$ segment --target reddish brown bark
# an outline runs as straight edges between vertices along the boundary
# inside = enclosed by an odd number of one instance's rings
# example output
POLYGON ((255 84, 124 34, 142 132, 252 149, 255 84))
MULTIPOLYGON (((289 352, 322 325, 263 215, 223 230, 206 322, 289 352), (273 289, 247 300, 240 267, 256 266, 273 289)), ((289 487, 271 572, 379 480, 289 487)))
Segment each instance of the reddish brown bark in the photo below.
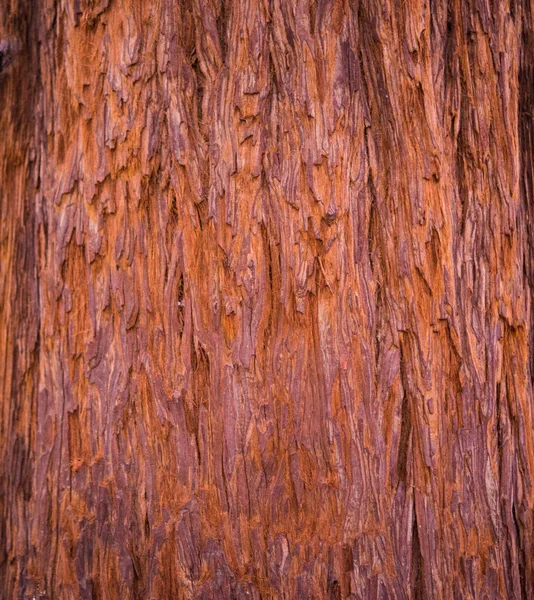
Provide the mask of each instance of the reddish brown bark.
POLYGON ((0 260, 0 595, 5 598, 534 598, 532 319, 531 287, 534 280, 532 170, 533 45, 531 0, 290 0, 91 1, 13 0, 0 7, 0 260))

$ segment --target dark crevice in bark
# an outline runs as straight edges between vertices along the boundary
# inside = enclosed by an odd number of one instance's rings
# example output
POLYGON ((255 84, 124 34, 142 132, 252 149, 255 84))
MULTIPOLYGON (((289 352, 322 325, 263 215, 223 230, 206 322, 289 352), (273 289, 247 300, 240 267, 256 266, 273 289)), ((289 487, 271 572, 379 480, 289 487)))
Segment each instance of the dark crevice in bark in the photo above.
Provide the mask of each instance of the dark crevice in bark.
POLYGON ((499 489, 502 478, 503 458, 503 446, 506 441, 504 437, 503 430, 503 426, 501 422, 501 383, 497 381, 496 388, 496 418, 497 440, 498 462, 498 467, 499 489))
POLYGON ((223 484, 224 490, 224 499, 222 496, 220 500, 225 500, 225 503, 221 501, 223 512, 228 513, 230 510, 231 505, 229 492, 228 487, 228 483, 224 463, 225 452, 224 449, 224 442, 223 444, 221 454, 221 459, 220 466, 223 484))
POLYGON ((310 32, 312 36, 313 36, 315 32, 316 18, 317 7, 316 2, 312 0, 309 4, 309 14, 310 32))
MULTIPOLYGON (((425 594, 425 588, 423 574, 424 566, 420 543, 415 497, 414 496, 413 513, 412 540, 412 557, 411 561, 412 577, 412 596, 413 600, 423 600, 427 597, 425 594)), ((417 493, 414 489, 414 494, 417 493)))
POLYGON ((528 596, 526 586, 526 568, 525 553, 522 544, 522 539, 521 532, 523 528, 519 525, 515 502, 512 502, 512 516, 515 529, 515 535, 517 547, 517 552, 519 556, 519 564, 517 568, 519 574, 521 598, 523 600, 528 600, 528 596))
POLYGON ((460 217, 460 237, 464 236, 466 220, 469 207, 468 196, 469 191, 466 182, 468 179, 468 170, 465 163, 468 159, 468 145, 466 140, 465 125, 463 125, 464 119, 459 116, 469 114, 465 106, 464 107, 466 93, 465 89, 462 90, 459 110, 456 118, 461 120, 456 140, 456 168, 458 180, 458 194, 461 208, 460 217))
POLYGON ((144 530, 145 538, 149 538, 150 536, 150 524, 149 519, 148 512, 145 512, 144 530))
MULTIPOLYGON (((279 93, 280 89, 277 70, 275 64, 273 57, 272 50, 269 53, 269 79, 271 84, 271 88, 269 96, 266 105, 266 110, 265 114, 272 114, 273 109, 274 105, 273 99, 277 97, 279 93)), ((272 43, 274 43, 274 38, 271 30, 270 33, 272 43)))
MULTIPOLYGON (((369 262, 371 270, 374 274, 375 270, 375 254, 378 243, 377 235, 378 231, 378 226, 377 222, 378 218, 376 204, 376 200, 373 187, 371 174, 369 174, 368 181, 371 192, 371 200, 369 214, 368 237, 368 242, 369 262)), ((366 136, 366 142, 367 140, 367 134, 366 136)))
POLYGON ((406 391, 404 391, 401 414, 401 430, 399 442, 398 461, 397 460, 398 481, 401 482, 407 483, 407 467, 411 432, 412 428, 410 404, 407 397, 406 391))
POLYGON ((228 47, 228 18, 227 11, 226 0, 220 0, 219 13, 216 22, 219 40, 221 51, 221 60, 223 64, 226 62, 227 51, 228 47))
POLYGON ((200 343, 198 345, 198 353, 195 347, 192 334, 191 337, 191 363, 192 385, 192 391, 189 398, 186 396, 184 403, 187 431, 195 437, 195 441, 198 465, 202 459, 199 432, 199 428, 200 406, 207 401, 204 396, 206 390, 209 385, 210 379, 210 364, 208 356, 200 343))
POLYGON ((267 280, 269 291, 269 301, 271 309, 268 313, 267 323, 263 335, 264 347, 268 348, 272 333, 273 323, 273 315, 275 314, 276 298, 277 294, 273 271, 274 268, 272 250, 267 231, 267 229, 262 222, 261 228, 264 246, 266 250, 267 270, 267 280))
POLYGON ((61 368, 61 388, 63 392, 61 403, 61 411, 59 415, 59 440, 58 459, 55 500, 56 515, 56 525, 54 537, 54 551, 52 564, 51 585, 51 598, 54 600, 56 592, 58 587, 56 583, 59 548, 60 519, 61 505, 60 501, 61 493, 61 477, 63 461, 64 429, 66 392, 65 385, 65 378, 63 370, 61 368))
POLYGON ((195 74, 197 92, 195 102, 196 100, 197 118, 197 124, 199 132, 203 131, 204 122, 203 107, 205 84, 205 78, 200 66, 199 57, 195 55, 191 66, 195 74))
POLYGON ((178 323, 178 329, 180 340, 182 337, 183 330, 184 324, 184 311, 185 307, 184 292, 184 277, 182 272, 179 277, 178 284, 177 299, 178 313, 177 317, 178 323))
POLYGON ((326 587, 328 598, 331 600, 342 600, 341 588, 340 584, 336 577, 334 567, 333 553, 330 548, 329 555, 328 568, 327 583, 326 587))
MULTIPOLYGON (((521 53, 519 61, 519 104, 518 108, 519 130, 519 148, 521 172, 520 183, 520 191, 523 202, 523 210, 520 214, 519 219, 524 214, 526 218, 526 233, 527 243, 524 252, 524 264, 523 271, 526 282, 530 289, 530 326, 528 352, 528 367, 530 371, 530 390, 534 384, 534 326, 534 271, 534 172, 532 160, 534 149, 534 33, 533 29, 531 0, 525 0, 523 8, 522 37, 521 53)), ((517 534, 518 551, 521 555, 521 566, 520 571, 522 596, 524 600, 531 595, 534 587, 534 571, 531 558, 527 560, 525 553, 525 543, 521 534, 525 531, 526 527, 520 527, 516 515, 516 508, 514 503, 513 507, 513 516, 517 534)), ((515 18, 515 1, 510 3, 510 14, 515 18)))
POLYGON ((409 461, 413 459, 412 427, 413 429, 412 416, 412 410, 409 393, 410 394, 408 378, 406 371, 406 358, 404 350, 404 339, 405 334, 401 331, 399 343, 399 365, 403 395, 401 413, 401 427, 398 450, 397 466, 398 482, 403 482, 407 487, 409 480, 413 482, 413 472, 408 478, 408 469, 409 461))
MULTIPOLYGON (((17 50, 16 45, 12 40, 6 39, 2 39, 0 42, 0 75, 4 75, 7 76, 7 73, 5 73, 12 62, 17 50)), ((1 78, 0 81, 1 84, 1 78)))
MULTIPOLYGON (((531 294, 531 323, 534 322, 534 172, 532 160, 534 152, 534 128, 533 124, 534 114, 534 32, 532 28, 533 24, 529 22, 531 7, 531 0, 525 0, 522 34, 522 45, 519 70, 519 105, 518 109, 521 170, 520 188, 523 198, 524 209, 526 213, 527 245, 525 253, 528 264, 527 273, 527 279, 531 294)), ((534 327, 530 328, 529 360, 531 384, 534 385, 534 327)))
POLYGON ((370 124, 370 115, 369 102, 370 96, 369 81, 369 77, 366 71, 364 57, 364 45, 366 41, 362 32, 365 32, 368 24, 365 21, 365 16, 361 2, 358 6, 357 19, 357 38, 360 43, 358 48, 357 57, 359 68, 359 72, 363 86, 363 96, 362 100, 364 111, 364 115, 365 123, 364 127, 365 143, 367 154, 367 158, 369 161, 369 152, 367 136, 367 131, 370 124))
MULTIPOLYGON (((383 308, 383 301, 381 288, 377 284, 375 302, 375 321, 374 325, 375 333, 375 375, 377 379, 380 372, 379 368, 380 364, 381 340, 381 319, 383 308)), ((378 378, 375 383, 379 385, 378 378)))
POLYGON ((177 201, 176 196, 177 195, 173 194, 171 202, 170 215, 171 213, 171 221, 173 225, 177 224, 179 220, 179 215, 177 205, 177 201))
POLYGON ((131 563, 132 561, 133 579, 132 583, 133 585, 133 594, 134 600, 144 600, 146 597, 146 587, 144 581, 144 576, 142 571, 141 560, 139 553, 135 551, 132 543, 132 547, 130 551, 131 563))
POLYGON ((199 227, 202 231, 207 221, 208 211, 207 203, 205 200, 201 200, 200 203, 195 203, 195 209, 197 214, 199 227))

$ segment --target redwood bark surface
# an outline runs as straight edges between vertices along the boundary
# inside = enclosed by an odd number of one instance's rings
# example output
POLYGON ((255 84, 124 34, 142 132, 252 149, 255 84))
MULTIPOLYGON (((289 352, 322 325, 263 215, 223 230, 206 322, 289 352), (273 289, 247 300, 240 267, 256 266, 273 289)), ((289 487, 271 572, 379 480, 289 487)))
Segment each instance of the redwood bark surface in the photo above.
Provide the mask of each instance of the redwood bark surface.
POLYGON ((393 599, 534 598, 534 454, 533 371, 534 199, 533 195, 534 7, 527 0, 6 0, 0 6, 0 593, 2 599, 393 599))

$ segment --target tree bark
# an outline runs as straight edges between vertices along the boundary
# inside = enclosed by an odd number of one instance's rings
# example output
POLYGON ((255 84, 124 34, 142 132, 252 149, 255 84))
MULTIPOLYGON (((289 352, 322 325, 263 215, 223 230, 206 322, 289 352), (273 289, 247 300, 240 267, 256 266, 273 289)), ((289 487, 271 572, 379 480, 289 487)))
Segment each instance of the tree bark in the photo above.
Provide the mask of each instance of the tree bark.
POLYGON ((275 599, 534 598, 534 471, 533 366, 534 202, 533 193, 534 15, 530 0, 73 0, 10 0, 0 7, 0 390, 0 595, 5 598, 79 599, 234 598, 275 599))

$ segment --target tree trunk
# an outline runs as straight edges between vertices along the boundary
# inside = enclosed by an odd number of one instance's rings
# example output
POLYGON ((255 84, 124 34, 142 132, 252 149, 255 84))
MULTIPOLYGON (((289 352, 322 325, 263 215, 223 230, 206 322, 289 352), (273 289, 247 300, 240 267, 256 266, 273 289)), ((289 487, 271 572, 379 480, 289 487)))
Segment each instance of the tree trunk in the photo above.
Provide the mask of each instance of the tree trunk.
POLYGON ((0 10, 0 394, 0 596, 7 599, 236 599, 534 598, 534 459, 533 368, 534 200, 533 196, 534 8, 529 0, 128 0, 5 0, 0 10))

